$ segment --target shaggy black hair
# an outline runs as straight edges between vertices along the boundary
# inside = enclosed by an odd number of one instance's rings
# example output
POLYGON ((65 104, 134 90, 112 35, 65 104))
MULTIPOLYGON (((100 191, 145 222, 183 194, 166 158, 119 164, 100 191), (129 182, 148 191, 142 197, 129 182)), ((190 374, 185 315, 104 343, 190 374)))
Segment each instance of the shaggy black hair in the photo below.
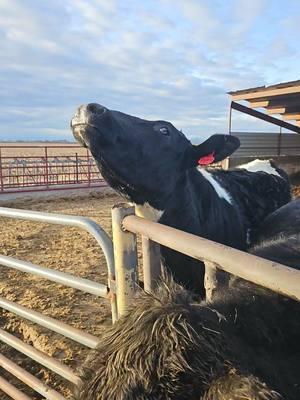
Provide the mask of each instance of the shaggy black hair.
POLYGON ((294 313, 299 312, 299 303, 260 287, 239 279, 232 280, 229 290, 219 295, 213 304, 193 303, 189 293, 170 279, 161 282, 155 294, 140 293, 137 304, 131 306, 126 315, 105 332, 97 349, 92 351, 81 369, 80 374, 84 383, 77 393, 77 400, 164 400, 180 399, 199 400, 296 400, 300 400, 300 353, 299 342, 300 322, 294 313))

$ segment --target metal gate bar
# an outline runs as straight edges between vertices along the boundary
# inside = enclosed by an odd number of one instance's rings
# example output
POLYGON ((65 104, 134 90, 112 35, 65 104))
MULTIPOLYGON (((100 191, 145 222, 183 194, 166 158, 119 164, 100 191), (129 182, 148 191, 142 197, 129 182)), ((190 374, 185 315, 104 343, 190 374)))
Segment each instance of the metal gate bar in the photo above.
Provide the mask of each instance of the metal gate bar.
MULTIPOLYGON (((76 227, 85 230, 93 236, 103 251, 106 261, 108 272, 108 285, 106 285, 59 271, 54 270, 6 256, 0 254, 0 265, 28 273, 98 296, 110 299, 113 323, 117 318, 116 292, 114 258, 112 241, 105 231, 92 220, 84 217, 46 213, 0 207, 0 216, 11 218, 76 227)), ((18 304, 0 297, 0 307, 21 317, 40 325, 90 348, 95 348, 101 339, 73 327, 67 324, 18 304)), ((77 386, 81 384, 81 380, 72 369, 44 353, 25 343, 4 330, 0 329, 0 340, 34 360, 77 386)), ((49 387, 22 368, 0 354, 0 365, 23 382, 50 400, 64 400, 63 396, 49 387)), ((10 391, 16 400, 29 400, 28 396, 23 395, 18 389, 13 387, 9 382, 4 381, 0 387, 5 392, 10 391)))
MULTIPOLYGON (((35 390, 37 392, 44 396, 48 400, 65 400, 65 398, 59 393, 45 384, 28 372, 1 354, 0 355, 0 366, 7 371, 13 374, 17 378, 28 386, 35 390)), ((18 399, 22 399, 24 398, 18 397, 12 397, 18 399)), ((3 389, 0 382, 0 389, 4 390, 3 389)), ((30 399, 27 396, 23 399, 30 399)), ((15 387, 11 385, 13 388, 15 387)))
POLYGON ((108 270, 108 286, 110 293, 109 297, 110 299, 112 311, 112 315, 113 323, 117 318, 117 308, 115 294, 115 275, 114 258, 112 241, 106 232, 94 221, 89 218, 69 215, 47 213, 45 212, 39 212, 28 210, 23 210, 4 207, 0 207, 0 216, 5 217, 41 222, 60 225, 70 226, 85 230, 92 235, 100 246, 104 254, 108 270))
POLYGON ((34 275, 42 277, 54 282, 62 284, 66 286, 74 288, 88 293, 107 298, 108 290, 107 286, 87 279, 76 277, 74 275, 54 270, 13 258, 8 256, 0 255, 0 265, 1 265, 34 275))
POLYGON ((0 376, 0 389, 9 396, 13 399, 18 400, 31 400, 30 398, 15 387, 12 385, 10 383, 0 376))
POLYGON ((23 210, 4 207, 0 207, 0 216, 5 217, 41 222, 75 227, 86 230, 88 232, 94 237, 102 249, 106 259, 108 270, 110 275, 114 275, 114 268, 113 247, 111 239, 103 229, 94 221, 88 218, 84 217, 70 215, 46 213, 47 212, 40 212, 28 210, 23 210))
POLYGON ((90 348, 95 348, 99 344, 100 340, 99 338, 67 324, 50 317, 46 316, 41 313, 37 312, 0 297, 0 307, 15 314, 40 325, 77 342, 86 346, 90 348))
POLYGON ((126 230, 133 233, 143 235, 160 244, 202 261, 209 261, 225 271, 249 281, 300 301, 300 271, 290 267, 249 254, 195 235, 184 232, 177 229, 147 220, 146 219, 131 215, 125 217, 122 222, 122 227, 126 230))
POLYGON ((72 369, 56 360, 45 353, 40 351, 29 345, 25 343, 21 340, 1 329, 0 330, 0 340, 26 355, 40 364, 48 368, 62 377, 78 386, 81 382, 81 379, 75 375, 72 369))

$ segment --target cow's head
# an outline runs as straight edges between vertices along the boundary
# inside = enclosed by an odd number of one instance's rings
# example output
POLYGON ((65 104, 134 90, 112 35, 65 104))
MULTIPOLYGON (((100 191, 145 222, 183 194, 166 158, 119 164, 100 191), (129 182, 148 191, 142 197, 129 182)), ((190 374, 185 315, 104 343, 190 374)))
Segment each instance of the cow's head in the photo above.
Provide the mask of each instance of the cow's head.
POLYGON ((110 110, 98 104, 91 103, 79 107, 71 122, 71 128, 76 139, 84 146, 89 148, 105 180, 116 190, 138 205, 147 202, 152 206, 158 209, 164 209, 164 205, 171 193, 180 174, 186 170, 199 164, 205 164, 219 161, 225 158, 238 148, 239 140, 233 136, 225 135, 214 135, 200 145, 193 146, 187 138, 169 122, 163 121, 149 121, 135 117, 116 111, 110 110))

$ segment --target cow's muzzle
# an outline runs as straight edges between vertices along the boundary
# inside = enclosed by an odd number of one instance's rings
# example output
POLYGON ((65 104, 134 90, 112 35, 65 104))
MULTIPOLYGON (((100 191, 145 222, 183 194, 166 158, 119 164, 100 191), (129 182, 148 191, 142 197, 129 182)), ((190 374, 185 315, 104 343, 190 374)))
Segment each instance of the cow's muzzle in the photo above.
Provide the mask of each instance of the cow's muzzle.
POLYGON ((72 128, 79 125, 87 125, 94 126, 99 118, 100 118, 108 111, 105 107, 100 105, 96 103, 92 103, 85 105, 81 105, 77 110, 74 116, 71 121, 71 128, 72 128))
POLYGON ((86 105, 81 105, 77 110, 74 116, 71 120, 70 125, 74 135, 75 139, 85 147, 90 147, 88 146, 89 140, 89 133, 97 131, 97 126, 99 121, 102 117, 107 112, 106 108, 96 103, 91 103, 86 105))

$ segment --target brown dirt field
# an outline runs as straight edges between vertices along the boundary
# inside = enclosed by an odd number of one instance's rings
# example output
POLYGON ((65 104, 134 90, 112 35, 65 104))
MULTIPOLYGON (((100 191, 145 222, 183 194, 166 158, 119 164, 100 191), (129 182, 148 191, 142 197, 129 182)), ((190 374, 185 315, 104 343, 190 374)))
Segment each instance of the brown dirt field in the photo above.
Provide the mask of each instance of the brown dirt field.
POLYGON ((86 155, 88 150, 84 148, 75 143, 73 144, 69 143, 49 142, 11 142, 0 142, 1 153, 2 157, 20 157, 18 158, 27 157, 36 157, 44 155, 44 148, 48 146, 48 156, 68 156, 75 155, 76 152, 79 155, 86 155))
MULTIPOLYGON (((73 228, 4 218, 0 218, 1 253, 47 267, 71 273, 100 282, 106 283, 107 274, 105 259, 94 239, 87 233, 73 228)), ((82 292, 53 283, 49 281, 0 266, 0 295, 6 298, 82 329, 100 337, 104 327, 111 323, 110 309, 108 301, 82 292)), ((59 335, 5 311, 0 312, 0 326, 23 340, 75 369, 86 356, 88 349, 59 335)), ((102 195, 98 193, 89 197, 48 200, 31 200, 12 202, 0 205, 11 207, 66 214, 80 215, 90 217, 98 223, 111 235, 111 222, 110 211, 112 206, 121 200, 116 194, 102 195)), ((56 375, 33 361, 29 361, 21 354, 0 343, 0 351, 46 383, 60 391, 69 399, 71 387, 56 375)), ((294 197, 300 197, 300 186, 293 188, 294 197)), ((0 374, 12 381, 12 377, 0 368, 0 374)), ((28 389, 27 393, 34 399, 42 398, 28 389)), ((0 392, 0 400, 8 400, 7 396, 0 392)), ((18 387, 23 388, 21 382, 13 381, 18 387)))
MULTIPOLYGON (((4 218, 0 218, 1 253, 7 255, 47 267, 71 273, 81 277, 88 278, 106 284, 107 274, 105 259, 95 240, 86 232, 73 228, 4 218)), ((6 298, 84 330, 100 337, 104 325, 111 324, 110 307, 108 301, 34 276, 0 266, 0 295, 6 298)), ((72 341, 28 321, 19 318, 3 310, 0 319, 0 327, 12 332, 26 342, 69 365, 73 368, 77 367, 85 356, 88 350, 72 341)), ((43 201, 30 200, 5 204, 5 206, 66 214, 72 214, 86 216, 92 218, 111 235, 111 224, 110 211, 112 206, 121 200, 117 195, 107 195, 103 197, 97 193, 97 197, 62 199, 43 201)), ((16 360, 30 372, 69 397, 70 393, 68 387, 55 375, 35 362, 28 362, 23 355, 0 344, 0 351, 16 360)), ((30 395, 35 399, 42 398, 29 391, 30 395)), ((0 393, 0 400, 8 399, 4 394, 0 393)), ((0 374, 6 375, 0 369, 0 374)))

